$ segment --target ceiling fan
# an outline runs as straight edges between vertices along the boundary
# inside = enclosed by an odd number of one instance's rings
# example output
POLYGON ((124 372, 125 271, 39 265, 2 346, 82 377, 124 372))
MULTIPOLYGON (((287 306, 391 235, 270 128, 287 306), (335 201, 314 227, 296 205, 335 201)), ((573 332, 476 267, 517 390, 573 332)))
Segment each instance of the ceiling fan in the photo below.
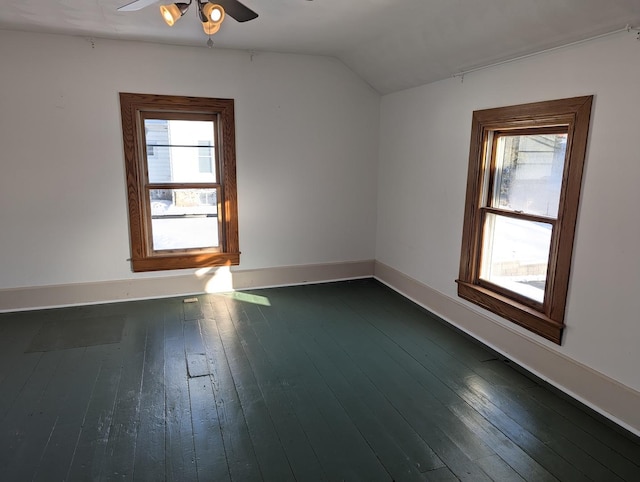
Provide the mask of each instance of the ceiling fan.
MULTIPOLYGON (((237 0, 215 0, 215 3, 204 0, 195 0, 198 8, 197 14, 206 34, 213 35, 219 30, 226 13, 239 22, 244 22, 252 20, 258 17, 258 14, 237 0)), ((189 0, 185 3, 173 3, 166 5, 160 5, 160 9, 163 19, 169 26, 173 26, 175 22, 184 15, 192 4, 193 0, 189 0)), ((160 0, 134 0, 116 9, 123 12, 140 10, 153 4, 159 3, 160 0)))

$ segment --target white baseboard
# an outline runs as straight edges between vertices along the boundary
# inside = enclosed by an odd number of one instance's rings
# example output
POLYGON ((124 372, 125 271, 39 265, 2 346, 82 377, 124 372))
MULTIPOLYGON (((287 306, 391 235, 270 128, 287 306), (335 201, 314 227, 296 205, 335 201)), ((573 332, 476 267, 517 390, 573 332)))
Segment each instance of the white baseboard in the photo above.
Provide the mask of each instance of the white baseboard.
POLYGON ((375 261, 374 277, 391 288, 514 362, 543 380, 634 434, 640 436, 640 393, 570 358, 558 351, 552 349, 535 340, 535 334, 528 337, 497 322, 468 307, 458 300, 451 298, 384 264, 375 261))
POLYGON ((365 278, 372 278, 374 271, 375 260, 367 260, 363 261, 293 266, 237 271, 233 271, 233 289, 247 289, 265 287, 285 286, 365 278))
POLYGON ((195 274, 158 277, 143 277, 132 279, 47 286, 16 288, 0 290, 0 312, 9 312, 92 304, 97 304, 146 299, 189 295, 207 292, 218 292, 245 289, 324 282, 373 277, 374 260, 361 261, 292 266, 246 270, 215 269, 200 275, 195 274))

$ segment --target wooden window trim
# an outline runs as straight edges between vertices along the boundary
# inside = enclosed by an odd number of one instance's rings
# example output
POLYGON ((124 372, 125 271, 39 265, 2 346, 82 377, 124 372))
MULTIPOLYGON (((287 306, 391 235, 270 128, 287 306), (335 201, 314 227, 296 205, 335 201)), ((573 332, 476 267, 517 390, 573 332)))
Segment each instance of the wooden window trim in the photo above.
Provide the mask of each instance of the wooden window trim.
POLYGON ((564 318, 577 216, 593 96, 570 98, 477 111, 473 112, 466 197, 459 275, 457 280, 459 296, 556 343, 561 344, 564 322, 564 318), (531 129, 548 128, 551 132, 558 126, 566 126, 568 134, 566 155, 558 215, 553 228, 544 303, 540 306, 502 291, 479 279, 479 264, 481 256, 481 235, 484 198, 490 173, 490 154, 487 149, 493 149, 493 134, 516 133, 531 129))
MULTIPOLYGON (((240 261, 237 200, 234 99, 225 99, 126 93, 120 93, 120 98, 129 219, 132 270, 136 272, 237 265, 240 261), (216 137, 217 143, 216 147, 219 166, 218 182, 221 223, 220 248, 185 250, 177 252, 153 252, 150 243, 150 209, 145 195, 146 167, 145 146, 142 142, 144 130, 142 118, 149 113, 174 119, 197 116, 215 116, 217 128, 216 137)), ((179 188, 180 184, 171 184, 172 189, 179 188)))

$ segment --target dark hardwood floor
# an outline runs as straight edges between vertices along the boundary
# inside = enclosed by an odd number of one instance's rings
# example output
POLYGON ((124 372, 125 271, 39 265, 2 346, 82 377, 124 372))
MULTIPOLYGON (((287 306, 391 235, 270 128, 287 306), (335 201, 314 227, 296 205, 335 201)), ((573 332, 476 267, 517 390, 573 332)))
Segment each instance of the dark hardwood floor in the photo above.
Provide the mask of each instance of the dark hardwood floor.
POLYGON ((0 481, 83 481, 87 480, 202 481, 411 481, 416 480, 523 481, 640 481, 640 442, 565 400, 374 280, 258 290, 224 295, 201 295, 190 304, 179 298, 6 314, 0 315, 0 481))

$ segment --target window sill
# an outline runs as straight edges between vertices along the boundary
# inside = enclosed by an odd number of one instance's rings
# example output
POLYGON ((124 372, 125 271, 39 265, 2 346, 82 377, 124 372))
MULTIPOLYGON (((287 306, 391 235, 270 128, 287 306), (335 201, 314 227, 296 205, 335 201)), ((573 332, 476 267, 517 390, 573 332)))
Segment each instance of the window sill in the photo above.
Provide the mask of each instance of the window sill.
POLYGON ((204 253, 195 255, 175 255, 152 257, 136 259, 131 260, 133 272, 139 272, 169 270, 195 268, 229 266, 239 265, 240 261, 240 253, 204 253))
POLYGON ((484 308, 529 330, 557 344, 561 343, 562 334, 564 325, 531 308, 485 288, 460 280, 456 280, 458 287, 458 296, 484 308))

